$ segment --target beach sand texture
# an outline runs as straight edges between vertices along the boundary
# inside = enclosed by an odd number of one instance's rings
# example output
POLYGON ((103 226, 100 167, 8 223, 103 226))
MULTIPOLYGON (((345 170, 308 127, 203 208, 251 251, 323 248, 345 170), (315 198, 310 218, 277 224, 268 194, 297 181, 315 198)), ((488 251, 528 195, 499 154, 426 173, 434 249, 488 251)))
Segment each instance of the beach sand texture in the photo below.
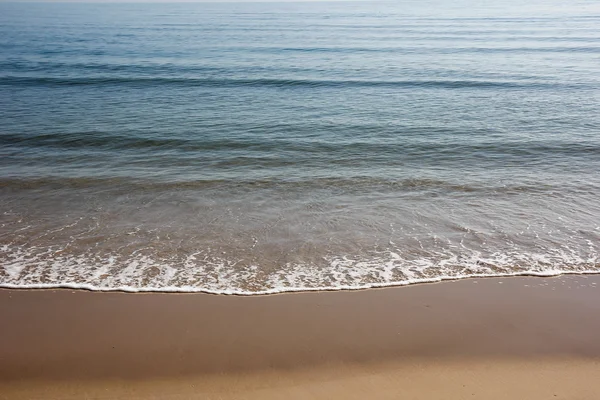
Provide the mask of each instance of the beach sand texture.
POLYGON ((600 397, 600 304, 598 300, 599 276, 565 276, 554 278, 515 278, 470 280, 374 290, 307 293, 246 297, 197 294, 135 294, 56 290, 0 290, 0 399, 39 399, 111 398, 160 399, 380 398, 591 399, 600 397))

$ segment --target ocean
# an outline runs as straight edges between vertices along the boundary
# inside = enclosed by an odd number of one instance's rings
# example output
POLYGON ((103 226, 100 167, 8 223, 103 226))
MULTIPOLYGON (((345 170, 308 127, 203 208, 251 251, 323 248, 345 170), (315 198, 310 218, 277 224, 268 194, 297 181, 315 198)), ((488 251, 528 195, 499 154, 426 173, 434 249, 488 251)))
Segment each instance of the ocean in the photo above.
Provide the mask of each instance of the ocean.
POLYGON ((15 288, 67 287, 100 290, 207 292, 250 295, 305 290, 357 289, 472 277, 600 273, 600 4, 596 1, 506 1, 496 2, 428 0, 388 2, 109 4, 0 3, 0 286, 15 288))

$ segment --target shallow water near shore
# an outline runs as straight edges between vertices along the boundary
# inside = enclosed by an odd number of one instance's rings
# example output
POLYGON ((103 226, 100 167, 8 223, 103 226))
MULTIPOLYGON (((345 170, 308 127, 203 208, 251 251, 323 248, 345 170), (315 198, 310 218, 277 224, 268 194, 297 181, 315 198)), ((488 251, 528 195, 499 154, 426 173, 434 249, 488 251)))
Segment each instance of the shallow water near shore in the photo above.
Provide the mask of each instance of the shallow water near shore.
POLYGON ((600 127, 599 6, 592 2, 505 2, 500 6, 434 1, 422 3, 211 4, 0 4, 0 286, 182 291, 253 294, 300 290, 353 289, 475 276, 542 275, 600 272, 600 127))

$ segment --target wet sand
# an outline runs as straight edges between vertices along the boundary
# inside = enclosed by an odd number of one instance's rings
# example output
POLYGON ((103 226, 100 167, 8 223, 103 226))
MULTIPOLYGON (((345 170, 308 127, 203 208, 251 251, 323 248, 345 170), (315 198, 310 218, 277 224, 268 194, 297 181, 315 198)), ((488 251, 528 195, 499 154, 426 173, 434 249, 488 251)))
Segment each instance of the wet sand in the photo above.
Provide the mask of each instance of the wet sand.
POLYGON ((289 294, 247 297, 194 294, 135 294, 56 290, 0 290, 0 399, 116 398, 157 399, 393 398, 498 399, 513 398, 546 399, 550 398, 593 399, 600 391, 600 276, 565 276, 554 278, 510 278, 469 280, 375 290, 289 294))

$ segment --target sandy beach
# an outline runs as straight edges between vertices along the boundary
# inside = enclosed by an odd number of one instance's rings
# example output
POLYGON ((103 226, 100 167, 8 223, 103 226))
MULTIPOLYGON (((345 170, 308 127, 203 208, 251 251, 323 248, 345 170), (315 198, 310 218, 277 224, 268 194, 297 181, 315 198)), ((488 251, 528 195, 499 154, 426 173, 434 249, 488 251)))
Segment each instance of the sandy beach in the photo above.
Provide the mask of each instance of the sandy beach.
POLYGON ((0 400, 382 400, 600 400, 600 1, 551 0, 310 1, 110 0, 0 0, 0 400))
POLYGON ((600 300, 600 276, 573 276, 550 278, 519 277, 469 280, 373 290, 307 293, 244 297, 197 294, 148 294, 106 293, 64 290, 0 290, 0 399, 107 399, 111 398, 160 399, 379 398, 512 399, 595 399, 600 392, 600 300))

